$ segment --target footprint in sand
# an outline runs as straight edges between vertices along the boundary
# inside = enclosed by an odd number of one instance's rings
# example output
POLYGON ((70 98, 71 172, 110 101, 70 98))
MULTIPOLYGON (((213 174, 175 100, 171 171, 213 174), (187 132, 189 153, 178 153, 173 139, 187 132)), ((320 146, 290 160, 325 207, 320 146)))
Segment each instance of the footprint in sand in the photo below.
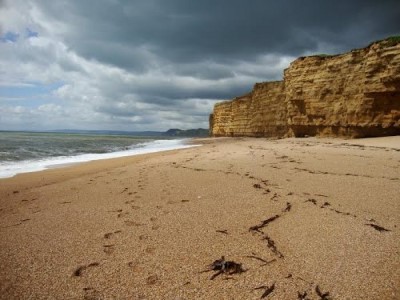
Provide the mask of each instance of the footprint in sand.
POLYGON ((149 236, 144 234, 145 235, 140 235, 139 238, 139 240, 148 240, 150 237, 149 236))
POLYGON ((128 220, 124 222, 126 224, 124 225, 131 226, 143 226, 146 224, 136 222, 134 221, 128 220))
MULTIPOLYGON (((158 230, 160 227, 161 226, 157 224, 153 224, 151 228, 153 230, 158 230)), ((153 217, 152 218, 151 216, 150 221, 155 222, 157 221, 157 218, 153 217)))
POLYGON ((150 228, 153 230, 157 230, 161 227, 158 225, 154 225, 150 228))
POLYGON ((80 266, 73 272, 73 276, 78 277, 82 276, 84 271, 87 269, 92 267, 96 267, 100 265, 98 262, 94 262, 87 265, 84 265, 80 266))
POLYGON ((120 230, 116 230, 118 231, 111 232, 104 234, 104 238, 107 239, 109 239, 116 234, 123 232, 120 230))
POLYGON ((118 218, 122 218, 128 216, 129 214, 129 212, 122 212, 117 215, 118 218))
POLYGON ((132 261, 131 262, 127 262, 129 263, 127 264, 129 268, 132 268, 130 269, 134 272, 137 272, 138 273, 143 271, 143 266, 142 268, 139 264, 132 261))
POLYGON ((103 298, 100 292, 92 288, 88 287, 87 287, 82 290, 84 290, 84 294, 83 299, 86 300, 98 300, 103 299, 103 298))
POLYGON ((156 284, 159 280, 159 277, 156 275, 152 275, 148 277, 147 276, 146 283, 148 285, 152 285, 156 284))
POLYGON ((146 248, 145 251, 147 254, 154 254, 156 249, 155 247, 150 246, 146 248))
POLYGON ((103 250, 106 254, 112 254, 115 250, 115 246, 114 244, 111 244, 107 245, 102 246, 104 247, 103 250))

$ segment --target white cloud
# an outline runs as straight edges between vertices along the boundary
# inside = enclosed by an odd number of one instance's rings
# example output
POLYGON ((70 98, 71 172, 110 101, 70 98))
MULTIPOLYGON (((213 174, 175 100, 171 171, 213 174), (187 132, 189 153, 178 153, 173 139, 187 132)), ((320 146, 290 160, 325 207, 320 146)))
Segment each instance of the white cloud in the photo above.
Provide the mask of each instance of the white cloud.
MULTIPOLYGON (((190 128, 208 126, 208 116, 216 101, 230 98, 250 90, 255 82, 280 79, 284 70, 295 57, 290 54, 279 54, 281 38, 270 44, 268 34, 259 36, 264 29, 250 26, 247 31, 240 26, 225 32, 214 24, 224 24, 217 15, 202 15, 203 4, 199 2, 186 6, 177 6, 160 1, 149 4, 143 2, 99 1, 95 4, 83 1, 9 0, 0 9, 0 35, 10 32, 20 34, 15 42, 0 42, 0 129, 46 129, 65 128, 143 130, 165 130, 171 127, 190 128), (209 32, 210 38, 201 36, 206 26, 214 26, 209 32), (198 5, 198 10, 186 10, 192 5, 198 5), (20 92, 30 88, 31 96, 20 92), (258 47, 241 42, 252 41, 258 47), (212 23, 198 21, 205 17, 212 23), (39 34, 35 36, 30 35, 28 29, 39 34), (160 22, 155 23, 154 17, 160 18, 160 22), (251 39, 252 29, 257 31, 251 39)), ((320 49, 327 50, 331 44, 321 41, 314 41, 320 49)), ((266 27, 270 33, 281 30, 282 36, 291 30, 266 27)), ((228 24, 236 26, 237 21, 229 17, 231 12, 226 14, 228 24)), ((312 51, 299 45, 303 52, 312 51)), ((252 14, 260 12, 256 11, 247 12, 252 14)))

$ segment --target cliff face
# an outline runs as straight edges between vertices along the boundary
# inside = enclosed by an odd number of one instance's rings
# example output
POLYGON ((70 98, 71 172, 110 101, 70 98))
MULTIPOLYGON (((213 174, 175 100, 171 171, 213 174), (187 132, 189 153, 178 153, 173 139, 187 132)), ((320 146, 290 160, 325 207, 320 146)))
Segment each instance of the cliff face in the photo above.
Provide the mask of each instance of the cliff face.
POLYGON ((263 136, 268 135, 273 136, 285 134, 287 130, 286 118, 286 110, 283 105, 285 98, 283 81, 277 82, 256 83, 252 92, 241 97, 236 98, 232 101, 228 101, 216 104, 211 118, 213 123, 210 127, 214 136, 263 136))
POLYGON ((314 56, 300 58, 291 63, 284 73, 284 80, 280 82, 269 82, 256 84, 250 94, 228 101, 216 104, 213 113, 210 117, 210 133, 214 136, 274 136, 272 137, 313 135, 359 137, 393 135, 400 134, 400 43, 394 44, 384 41, 373 44, 367 48, 336 56, 314 56))

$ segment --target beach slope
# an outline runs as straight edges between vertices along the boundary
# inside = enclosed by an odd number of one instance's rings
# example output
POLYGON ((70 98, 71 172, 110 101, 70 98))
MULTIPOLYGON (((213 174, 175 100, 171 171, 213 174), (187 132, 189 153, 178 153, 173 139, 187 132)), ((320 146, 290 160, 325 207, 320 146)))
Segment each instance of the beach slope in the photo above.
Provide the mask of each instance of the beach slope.
POLYGON ((309 138, 273 140, 246 138, 222 138, 198 140, 204 146, 153 154, 91 162, 64 168, 20 175, 0 181, 0 299, 261 299, 400 299, 400 217, 400 136, 370 139, 350 140, 309 138))

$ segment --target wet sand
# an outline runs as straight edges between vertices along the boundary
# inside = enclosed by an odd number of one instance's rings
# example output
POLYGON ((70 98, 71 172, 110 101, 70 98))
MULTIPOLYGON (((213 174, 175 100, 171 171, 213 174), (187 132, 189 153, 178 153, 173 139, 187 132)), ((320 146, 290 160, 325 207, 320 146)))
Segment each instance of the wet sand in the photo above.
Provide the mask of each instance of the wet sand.
POLYGON ((21 175, 0 181, 0 299, 261 299, 392 299, 400 299, 400 137, 352 140, 306 138, 276 140, 241 138, 202 139, 202 147, 94 162, 21 175), (211 266, 221 255, 226 259, 211 266))

